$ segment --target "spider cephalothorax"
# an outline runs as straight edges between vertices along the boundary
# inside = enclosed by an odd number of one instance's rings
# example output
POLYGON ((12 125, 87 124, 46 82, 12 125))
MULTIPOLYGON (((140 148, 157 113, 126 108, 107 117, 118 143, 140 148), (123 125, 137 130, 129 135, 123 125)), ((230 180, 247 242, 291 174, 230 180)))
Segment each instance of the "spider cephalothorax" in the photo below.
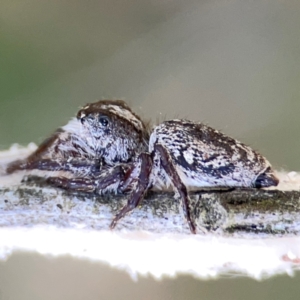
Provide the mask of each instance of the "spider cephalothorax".
POLYGON ((53 171, 59 171, 59 177, 73 178, 84 177, 86 181, 92 178, 97 178, 99 186, 99 193, 110 191, 118 192, 116 183, 127 171, 131 167, 130 163, 134 162, 140 153, 147 150, 148 146, 149 134, 147 127, 137 115, 133 113, 124 101, 120 100, 102 100, 95 103, 91 103, 86 105, 77 113, 77 117, 70 120, 67 124, 56 131, 51 137, 47 139, 39 146, 37 150, 24 160, 12 162, 7 169, 7 173, 11 173, 19 170, 33 170, 30 172, 42 171, 45 176, 53 176, 53 171), (107 176, 112 179, 110 181, 107 176), (109 183, 113 183, 112 187, 109 183))
POLYGON ((256 188, 276 186, 278 183, 270 164, 264 157, 249 147, 203 124, 186 120, 174 120, 166 121, 154 128, 149 139, 148 130, 140 118, 122 101, 105 100, 86 105, 78 112, 77 119, 72 120, 51 138, 47 140, 30 156, 25 161, 12 163, 8 168, 8 173, 23 169, 34 169, 51 171, 56 170, 68 171, 72 176, 58 176, 48 178, 49 183, 66 189, 79 190, 98 193, 131 191, 127 205, 117 214, 111 224, 111 228, 115 227, 117 222, 140 203, 148 189, 152 188, 165 189, 171 186, 181 201, 184 213, 192 234, 196 232, 196 227, 191 217, 190 212, 188 190, 212 187, 251 187, 256 188))
POLYGON ((139 117, 133 113, 124 101, 118 100, 103 100, 95 103, 88 104, 81 109, 77 115, 77 120, 80 120, 81 124, 81 135, 85 137, 88 145, 92 146, 93 152, 104 160, 106 164, 111 165, 122 162, 129 162, 141 152, 146 150, 149 137, 146 127, 139 117))

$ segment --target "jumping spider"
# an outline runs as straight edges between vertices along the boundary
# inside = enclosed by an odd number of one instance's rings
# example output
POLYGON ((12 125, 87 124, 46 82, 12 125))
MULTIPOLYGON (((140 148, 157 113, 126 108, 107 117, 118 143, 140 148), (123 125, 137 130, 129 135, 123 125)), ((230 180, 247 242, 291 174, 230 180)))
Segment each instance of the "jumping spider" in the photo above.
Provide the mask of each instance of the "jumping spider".
POLYGON ((66 125, 55 132, 53 136, 44 141, 33 154, 23 161, 12 162, 7 169, 7 173, 12 173, 19 170, 46 171, 51 175, 55 171, 59 171, 59 175, 46 178, 50 184, 69 190, 82 191, 101 194, 109 192, 118 193, 131 192, 127 203, 115 216, 110 226, 114 228, 119 220, 139 204, 147 191, 152 188, 163 189, 171 186, 181 201, 185 217, 192 233, 196 233, 196 227, 191 217, 190 212, 188 190, 209 187, 251 187, 256 188, 276 186, 278 181, 274 174, 270 164, 264 157, 249 147, 203 124, 186 120, 169 120, 155 126, 150 135, 148 128, 138 115, 132 112, 125 102, 120 100, 104 100, 88 104, 78 111, 77 117, 73 119, 66 125))

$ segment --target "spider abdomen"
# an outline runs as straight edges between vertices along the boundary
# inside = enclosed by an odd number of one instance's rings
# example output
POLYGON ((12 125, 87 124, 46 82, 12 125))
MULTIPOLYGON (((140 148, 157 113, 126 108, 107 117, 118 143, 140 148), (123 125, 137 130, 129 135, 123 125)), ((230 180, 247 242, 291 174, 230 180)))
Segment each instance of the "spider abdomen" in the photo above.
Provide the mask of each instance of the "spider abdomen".
MULTIPOLYGON (((278 184, 278 180, 274 175, 270 164, 262 155, 240 142, 206 125, 186 120, 170 120, 162 123, 154 128, 150 138, 149 149, 151 153, 154 149, 154 145, 159 144, 163 146, 169 154, 176 170, 182 181, 188 189, 203 187, 264 187, 278 184)), ((160 179, 156 181, 156 185, 162 187, 164 181, 166 186, 169 184, 167 176, 160 169, 159 157, 155 153, 154 158, 154 171, 160 179)))

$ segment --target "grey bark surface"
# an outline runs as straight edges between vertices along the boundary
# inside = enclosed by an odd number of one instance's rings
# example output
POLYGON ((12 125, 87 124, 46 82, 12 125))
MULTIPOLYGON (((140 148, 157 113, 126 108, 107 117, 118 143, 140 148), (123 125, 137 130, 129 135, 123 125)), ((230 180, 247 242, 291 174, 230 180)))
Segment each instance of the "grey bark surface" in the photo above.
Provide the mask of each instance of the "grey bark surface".
MULTIPOLYGON (((213 232, 222 236, 257 236, 261 237, 300 235, 300 191, 265 190, 251 189, 235 189, 233 190, 209 190, 190 193, 191 203, 190 202, 191 212, 196 222, 199 235, 204 231, 213 232)), ((57 227, 107 230, 114 215, 126 204, 127 195, 110 195, 102 196, 90 194, 71 194, 65 191, 47 186, 43 183, 28 182, 13 186, 0 188, 0 226, 26 226, 30 227, 41 224, 49 224, 57 227)), ((163 192, 150 192, 140 205, 118 223, 114 231, 118 231, 123 229, 132 230, 146 230, 150 232, 190 233, 182 212, 179 200, 175 199, 173 193, 163 192)))

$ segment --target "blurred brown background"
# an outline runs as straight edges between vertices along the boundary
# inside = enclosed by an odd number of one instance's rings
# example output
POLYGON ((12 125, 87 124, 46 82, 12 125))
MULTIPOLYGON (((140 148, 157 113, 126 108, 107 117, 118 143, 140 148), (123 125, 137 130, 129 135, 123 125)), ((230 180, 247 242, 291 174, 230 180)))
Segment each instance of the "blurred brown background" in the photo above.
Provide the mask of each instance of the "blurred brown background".
MULTIPOLYGON (((180 117, 203 121, 237 138, 259 150, 279 169, 300 170, 299 150, 300 74, 300 4, 298 0, 229 1, 163 0, 75 0, 71 1, 1 0, 0 7, 0 148, 5 149, 15 142, 26 144, 31 141, 40 142, 56 128, 64 124, 76 113, 78 106, 103 98, 119 98, 127 100, 137 113, 154 121, 169 118, 180 117)), ((24 277, 17 268, 29 259, 20 255, 1 265, 0 276, 0 299, 49 299, 76 299, 84 298, 63 291, 64 285, 54 271, 65 274, 65 279, 72 275, 79 276, 87 299, 115 299, 119 288, 109 290, 108 294, 100 294, 104 290, 100 280, 94 278, 90 290, 88 281, 96 265, 68 260, 57 267, 57 259, 52 264, 39 258, 29 258, 34 261, 24 269, 24 277), (40 291, 41 285, 34 286, 36 278, 42 278, 46 269, 45 290, 40 291), (21 297, 17 297, 15 286, 20 286, 21 297), (82 271, 70 271, 82 264, 82 271), (49 290, 48 279, 55 287, 49 290)), ((258 283, 247 279, 214 281, 207 284, 195 281, 190 277, 182 277, 176 281, 168 280, 158 284, 149 279, 138 283, 127 282, 128 293, 121 295, 123 299, 140 298, 144 291, 133 293, 131 289, 144 287, 150 297, 143 299, 183 299, 185 294, 186 299, 234 299, 237 294, 243 299, 299 299, 299 276, 293 279, 285 278, 258 283), (173 292, 179 285, 186 293, 182 294, 173 292), (248 292, 249 283, 258 293, 248 292), (221 288, 222 294, 215 294, 221 288)), ((112 281, 122 275, 111 274, 112 281)))

